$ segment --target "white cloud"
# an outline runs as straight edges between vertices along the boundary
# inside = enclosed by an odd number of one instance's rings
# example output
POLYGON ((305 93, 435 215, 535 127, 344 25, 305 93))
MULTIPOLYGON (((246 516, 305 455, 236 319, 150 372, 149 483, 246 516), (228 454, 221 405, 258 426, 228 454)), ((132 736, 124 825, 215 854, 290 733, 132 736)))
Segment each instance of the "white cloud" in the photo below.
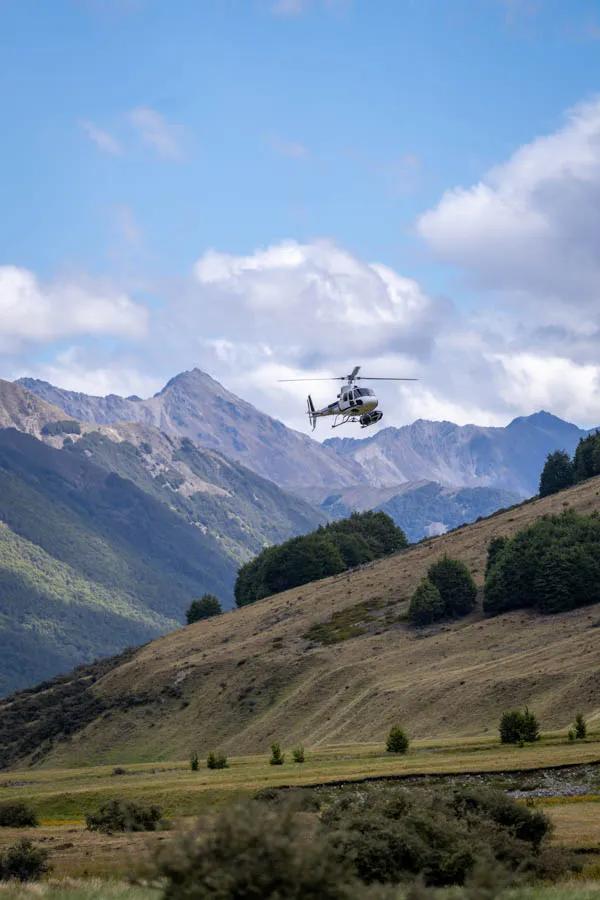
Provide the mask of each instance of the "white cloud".
POLYGON ((169 123, 163 115, 150 107, 142 106, 132 109, 129 115, 130 121, 138 132, 143 142, 150 146, 161 158, 176 160, 182 159, 181 136, 181 130, 179 126, 169 123))
POLYGON ((597 308, 600 273, 600 99, 573 108, 563 129, 523 146, 505 163, 492 170, 482 181, 470 188, 459 188, 446 192, 437 207, 421 216, 418 226, 420 233, 440 258, 462 267, 478 285, 497 291, 511 291, 538 301, 597 308))
POLYGON ((292 159, 305 159, 309 154, 308 148, 300 142, 286 140, 275 135, 271 135, 268 139, 269 144, 274 151, 279 155, 292 159))
POLYGON ((89 120, 80 121, 80 126, 91 141, 102 151, 111 155, 122 155, 122 147, 119 141, 111 134, 107 131, 99 127, 89 120))
POLYGON ((0 349, 7 352, 19 345, 29 342, 44 343, 71 335, 113 335, 137 340, 146 333, 147 321, 147 312, 145 308, 135 303, 125 294, 98 286, 80 284, 74 281, 59 281, 46 285, 41 284, 33 273, 25 269, 12 266, 0 266, 0 349))

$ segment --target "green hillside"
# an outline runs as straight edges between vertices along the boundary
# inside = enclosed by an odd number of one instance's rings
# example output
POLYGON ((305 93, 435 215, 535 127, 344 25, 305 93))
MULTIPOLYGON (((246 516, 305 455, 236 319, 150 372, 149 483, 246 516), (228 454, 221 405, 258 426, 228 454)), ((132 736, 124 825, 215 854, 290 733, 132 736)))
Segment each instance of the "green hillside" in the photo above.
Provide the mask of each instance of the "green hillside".
POLYGON ((96 465, 83 455, 61 452, 13 429, 0 430, 0 519, 4 524, 0 532, 0 631, 4 650, 0 662, 0 690, 5 693, 82 662, 120 650, 128 644, 141 643, 181 622, 190 599, 207 590, 227 598, 231 593, 236 566, 218 542, 129 481, 96 465))

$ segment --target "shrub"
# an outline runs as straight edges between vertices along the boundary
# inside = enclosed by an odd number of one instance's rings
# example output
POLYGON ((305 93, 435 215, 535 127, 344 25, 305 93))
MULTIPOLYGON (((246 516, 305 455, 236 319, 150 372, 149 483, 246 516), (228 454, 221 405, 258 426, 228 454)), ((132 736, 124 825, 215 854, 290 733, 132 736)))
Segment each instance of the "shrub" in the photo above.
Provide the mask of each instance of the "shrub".
POLYGON ((463 616, 472 611, 475 605, 477 593, 476 585, 466 565, 461 561, 444 556, 430 567, 428 571, 428 579, 438 588, 444 607, 444 614, 451 616, 463 616))
POLYGON ((206 593, 199 599, 193 600, 186 613, 186 619, 188 625, 198 621, 218 615, 222 613, 222 608, 219 600, 216 596, 206 593))
POLYGON ((407 752, 409 745, 409 739, 403 730, 399 725, 395 725, 390 730, 386 743, 386 752, 399 753, 403 754, 407 752))
POLYGON ((548 496, 574 484, 575 478, 575 472, 573 463, 567 453, 563 451, 556 451, 553 453, 549 453, 541 474, 538 493, 540 497, 548 496))
POLYGON ((39 823, 36 815, 32 808, 25 803, 20 801, 0 803, 0 827, 36 827, 39 823))
POLYGON ((485 584, 484 610, 492 615, 520 608, 533 607, 544 613, 556 613, 600 601, 600 518, 594 515, 586 516, 567 511, 560 515, 543 517, 527 528, 517 533, 506 545, 488 574, 485 584))
POLYGON ((445 606, 438 589, 427 577, 419 583, 410 600, 408 614, 410 622, 417 626, 425 626, 437 621, 443 617, 445 612, 445 606))
POLYGON ((575 738, 581 740, 586 738, 587 734, 587 723, 582 713, 578 713, 575 719, 574 730, 574 734, 575 738))
POLYGON ((121 776, 127 774, 127 770, 125 768, 118 766, 117 766, 113 768, 112 773, 113 776, 121 776))
POLYGON ((49 852, 42 848, 34 846, 30 840, 23 839, 6 849, 0 856, 0 880, 17 880, 22 882, 38 880, 51 869, 48 859, 49 852))
POLYGON ((507 744, 519 744, 527 742, 534 742, 539 739, 539 724, 535 715, 526 707, 523 711, 517 710, 513 710, 503 713, 500 723, 499 728, 501 742, 507 744))
POLYGON ((191 771, 198 771, 199 767, 199 758, 197 752, 194 751, 190 757, 190 767, 191 771))
POLYGON ((354 866, 358 876, 364 882, 396 883, 419 876, 426 885, 439 886, 464 883, 484 861, 491 867, 499 863, 512 872, 534 871, 543 876, 545 861, 542 856, 545 841, 550 831, 550 821, 540 812, 520 805, 502 792, 478 787, 444 788, 415 788, 409 790, 387 786, 383 792, 375 786, 362 786, 359 791, 346 792, 327 809, 321 819, 328 829, 339 859, 354 866))
POLYGON ((336 858, 324 829, 318 825, 307 841, 306 823, 299 819, 293 806, 287 803, 280 805, 250 802, 221 812, 210 830, 200 826, 195 831, 179 836, 157 859, 157 873, 165 882, 163 897, 167 900, 229 900, 236 898, 268 900, 349 900, 357 897, 351 868, 336 858))
POLYGON ((102 805, 97 812, 86 816, 86 825, 89 830, 109 834, 117 832, 127 832, 154 831, 160 829, 162 822, 162 811, 157 805, 146 806, 130 801, 112 800, 102 805))
POLYGON ((304 747, 300 746, 292 750, 293 761, 296 763, 305 763, 305 756, 304 747))
POLYGON ((228 763, 227 758, 225 754, 221 752, 216 753, 212 751, 208 754, 207 761, 207 769, 223 769, 228 767, 228 763))
POLYGON ((285 757, 278 742, 274 742, 271 746, 271 752, 270 765, 284 765, 285 757))

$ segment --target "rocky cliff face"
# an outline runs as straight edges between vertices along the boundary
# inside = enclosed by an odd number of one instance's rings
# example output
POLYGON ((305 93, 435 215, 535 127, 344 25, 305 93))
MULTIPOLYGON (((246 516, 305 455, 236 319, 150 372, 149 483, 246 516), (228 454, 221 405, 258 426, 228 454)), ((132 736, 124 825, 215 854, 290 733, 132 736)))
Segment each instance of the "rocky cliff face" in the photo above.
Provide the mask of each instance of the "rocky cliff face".
POLYGON ((21 379, 20 384, 43 399, 61 408, 69 415, 87 422, 104 424, 127 421, 151 425, 170 435, 188 438, 198 445, 216 450, 281 486, 304 496, 308 487, 327 492, 331 487, 351 485, 364 480, 363 470, 350 456, 343 460, 332 450, 259 411, 224 388, 207 374, 195 369, 176 376, 154 397, 147 399, 109 397, 93 397, 56 388, 47 383, 32 379, 21 379))

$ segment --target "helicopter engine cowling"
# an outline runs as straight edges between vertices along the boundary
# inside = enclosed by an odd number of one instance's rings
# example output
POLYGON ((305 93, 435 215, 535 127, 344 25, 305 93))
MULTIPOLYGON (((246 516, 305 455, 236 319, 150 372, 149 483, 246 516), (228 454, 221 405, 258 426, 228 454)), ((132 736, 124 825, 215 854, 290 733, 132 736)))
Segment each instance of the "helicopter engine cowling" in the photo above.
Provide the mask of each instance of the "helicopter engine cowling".
POLYGON ((374 424, 380 421, 383 417, 383 413, 379 410, 374 410, 370 412, 361 415, 359 420, 362 427, 366 427, 374 424))

